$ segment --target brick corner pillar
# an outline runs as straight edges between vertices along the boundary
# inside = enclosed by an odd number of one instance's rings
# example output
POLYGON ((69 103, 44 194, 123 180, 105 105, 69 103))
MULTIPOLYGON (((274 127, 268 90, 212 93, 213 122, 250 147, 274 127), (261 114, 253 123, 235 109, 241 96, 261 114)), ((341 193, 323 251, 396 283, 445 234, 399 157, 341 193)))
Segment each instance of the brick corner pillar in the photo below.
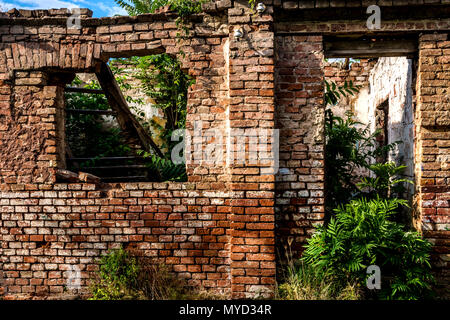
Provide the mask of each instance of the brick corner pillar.
POLYGON ((2 169, 0 180, 3 189, 8 185, 17 190, 22 190, 25 184, 44 184, 48 185, 54 183, 55 179, 54 168, 64 166, 64 143, 63 139, 64 127, 64 90, 62 85, 49 84, 50 74, 40 71, 21 71, 13 71, 14 75, 7 93, 8 101, 4 101, 2 111, 3 116, 0 138, 0 149, 2 156, 0 162, 2 169))
POLYGON ((273 297, 276 279, 275 245, 274 186, 275 176, 274 171, 277 167, 276 135, 274 123, 274 53, 273 8, 268 6, 263 14, 259 15, 252 12, 246 2, 235 2, 235 6, 227 11, 230 27, 229 66, 229 85, 230 103, 228 113, 228 167, 230 174, 233 197, 231 203, 231 281, 233 298, 273 297), (240 30, 242 37, 236 37, 236 30, 240 30))
POLYGON ((419 55, 417 79, 417 105, 415 118, 416 130, 416 145, 415 150, 417 202, 418 217, 416 217, 416 226, 433 245, 432 260, 439 288, 445 292, 450 283, 449 263, 450 249, 449 245, 450 237, 450 188, 449 184, 450 160, 450 33, 445 33, 422 34, 419 39, 419 55))

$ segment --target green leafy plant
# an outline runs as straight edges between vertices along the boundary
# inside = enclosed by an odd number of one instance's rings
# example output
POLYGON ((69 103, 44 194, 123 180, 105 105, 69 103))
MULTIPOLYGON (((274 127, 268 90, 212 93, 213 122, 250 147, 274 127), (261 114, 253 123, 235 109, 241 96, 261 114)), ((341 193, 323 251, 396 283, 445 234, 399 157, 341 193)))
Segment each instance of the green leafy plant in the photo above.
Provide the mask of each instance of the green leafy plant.
MULTIPOLYGON (((186 25, 186 20, 190 15, 201 13, 202 9, 202 4, 208 2, 208 0, 114 0, 121 7, 126 10, 129 15, 133 16, 141 14, 152 13, 161 8, 167 6, 171 10, 177 13, 178 17, 175 21, 179 29, 184 31, 185 35, 189 35, 189 29, 186 25)), ((178 39, 182 35, 178 32, 178 39)))
MULTIPOLYGON (((162 54, 136 58, 132 61, 138 70, 137 79, 141 80, 141 86, 147 96, 151 97, 155 102, 154 107, 159 108, 165 116, 166 122, 163 134, 164 141, 167 143, 164 147, 170 151, 171 149, 170 142, 170 138, 174 130, 185 128, 187 103, 187 93, 190 86, 195 83, 194 79, 183 72, 180 62, 175 58, 167 54, 162 54)), ((155 123, 151 123, 150 126, 155 126, 155 123)))
MULTIPOLYGON (((354 120, 352 113, 347 113, 347 118, 345 119, 334 115, 331 110, 326 110, 325 129, 326 142, 325 151, 326 201, 326 208, 329 216, 333 208, 346 203, 352 199, 361 195, 361 189, 363 185, 358 186, 359 182, 364 179, 362 183, 370 183, 372 179, 366 177, 370 171, 377 176, 378 181, 392 178, 392 174, 398 174, 406 167, 396 167, 394 164, 390 165, 374 165, 372 163, 377 156, 387 154, 389 151, 394 149, 399 142, 395 142, 384 146, 378 146, 375 140, 380 131, 371 134, 368 126, 361 128, 362 124, 354 120), (388 170, 387 175, 381 176, 383 169, 388 170)), ((397 184, 396 191, 400 191, 401 183, 407 180, 397 180, 397 184)))
POLYGON ((367 278, 366 269, 369 265, 377 265, 381 268, 383 277, 382 288, 377 296, 382 299, 418 299, 430 296, 433 278, 431 274, 431 266, 429 262, 430 243, 422 238, 417 232, 405 230, 404 226, 395 222, 391 221, 400 205, 406 205, 406 201, 398 199, 383 199, 379 198, 370 200, 360 198, 336 209, 335 214, 327 225, 318 227, 317 232, 309 239, 302 257, 303 261, 335 278, 345 282, 358 281, 363 287, 367 278))
POLYGON ((187 181, 186 169, 184 164, 175 164, 170 160, 173 149, 177 143, 171 140, 175 130, 185 128, 187 107, 187 96, 188 88, 194 83, 194 79, 184 73, 178 60, 166 54, 156 55, 133 59, 132 61, 138 70, 137 79, 141 80, 141 87, 146 95, 152 98, 156 102, 153 106, 160 109, 164 115, 165 123, 164 127, 153 120, 146 121, 142 116, 140 120, 144 127, 160 132, 160 137, 163 142, 161 149, 165 151, 165 157, 162 158, 148 152, 140 151, 138 154, 149 160, 147 164, 151 170, 157 170, 160 176, 163 181, 187 181))
POLYGON ((278 298, 284 300, 358 300, 360 296, 358 283, 348 284, 342 286, 331 276, 320 269, 305 263, 301 262, 296 264, 287 270, 287 275, 284 279, 283 283, 278 286, 278 298))
MULTIPOLYGON (((141 155, 149 160, 148 165, 150 169, 159 171, 162 180, 183 181, 187 180, 185 165, 175 165, 170 159, 173 147, 177 144, 170 139, 175 130, 185 128, 188 88, 196 81, 191 77, 183 72, 180 61, 175 57, 165 54, 159 54, 145 57, 135 57, 130 60, 139 71, 137 76, 146 95, 152 98, 157 103, 153 106, 162 110, 166 121, 164 128, 158 123, 152 120, 147 120, 138 113, 137 117, 143 126, 149 130, 152 128, 161 133, 160 137, 163 142, 162 149, 166 150, 164 159, 141 151, 141 155)), ((151 13, 164 6, 168 6, 179 15, 176 21, 179 28, 185 30, 186 36, 189 30, 185 25, 185 20, 188 16, 201 12, 202 5, 207 0, 114 0, 131 15, 151 13)))
POLYGON ((184 164, 175 164, 169 159, 162 158, 150 153, 146 152, 142 150, 138 150, 138 154, 149 161, 145 163, 150 170, 156 170, 159 174, 161 181, 171 181, 182 182, 187 181, 187 177, 186 168, 184 164))
POLYGON ((358 93, 361 86, 359 85, 354 85, 352 81, 345 81, 343 85, 339 86, 334 82, 329 82, 325 80, 324 82, 326 87, 326 90, 324 96, 325 102, 330 105, 334 105, 338 102, 341 97, 344 97, 358 93))
POLYGON ((129 15, 133 16, 144 13, 150 13, 154 12, 161 7, 165 6, 170 1, 166 0, 115 0, 116 3, 121 7, 126 10, 129 15))
POLYGON ((222 296, 208 292, 201 289, 196 289, 189 287, 185 281, 176 277, 166 265, 158 263, 149 257, 144 256, 143 252, 138 250, 127 250, 121 248, 110 251, 101 258, 96 276, 91 285, 91 300, 173 300, 188 299, 192 300, 201 299, 218 299, 222 296))
POLYGON ((130 255, 130 253, 121 248, 113 251, 102 257, 99 264, 98 278, 91 287, 92 299, 97 300, 109 300, 132 299, 138 298, 141 294, 136 290, 138 283, 138 276, 139 268, 136 259, 130 255))
MULTIPOLYGON (((368 128, 358 128, 361 124, 353 120, 351 114, 347 114, 347 120, 334 116, 332 112, 327 110, 325 131, 326 137, 326 209, 333 212, 323 226, 319 226, 314 234, 307 242, 301 261, 336 281, 339 288, 355 281, 364 289, 368 275, 366 271, 369 265, 378 265, 382 272, 382 288, 376 292, 365 290, 363 296, 384 299, 417 299, 430 297, 432 293, 431 286, 434 280, 431 274, 430 255, 431 244, 417 232, 409 229, 396 221, 401 208, 407 207, 407 201, 400 199, 405 183, 411 183, 400 176, 405 167, 391 163, 373 163, 378 155, 389 152, 396 144, 377 147, 376 140, 377 132, 370 134, 368 128), (361 168, 369 171, 363 174, 356 170, 361 168)), ((324 95, 328 104, 335 104, 339 98, 350 92, 337 90, 337 86, 326 84, 327 93, 339 91, 341 95, 332 94, 324 95)))
POLYGON ((162 7, 167 6, 172 10, 182 17, 186 17, 193 14, 201 12, 201 5, 207 1, 201 0, 115 0, 116 3, 121 7, 126 10, 128 14, 132 16, 147 13, 152 13, 162 7))
POLYGON ((281 265, 279 268, 278 279, 279 283, 276 297, 283 300, 356 300, 360 298, 360 290, 358 282, 345 282, 335 281, 334 277, 321 269, 315 267, 300 260, 294 260, 292 252, 291 245, 293 238, 290 238, 284 246, 284 251, 285 259, 281 261, 281 265))
MULTIPOLYGON (((397 167, 393 164, 374 164, 374 160, 384 157, 398 145, 402 141, 398 141, 385 145, 378 145, 377 138, 381 133, 381 129, 371 133, 368 125, 355 121, 351 112, 346 112, 346 117, 342 118, 334 115, 331 109, 326 109, 325 114, 325 135, 326 139, 325 152, 326 201, 325 205, 328 218, 333 213, 332 209, 360 196, 364 183, 369 184, 373 178, 366 178, 371 174, 376 176, 377 182, 388 177, 381 176, 383 169, 388 175, 390 180, 394 174, 391 170, 396 170, 395 175, 399 174, 405 167, 397 167), (357 185, 363 179, 362 184, 357 185)), ((346 82, 340 86, 333 82, 325 81, 325 88, 324 99, 327 106, 335 105, 341 98, 358 93, 361 86, 355 86, 352 81, 346 82)), ((406 180, 397 180, 396 186, 392 188, 393 194, 399 195, 406 180)), ((369 185, 365 185, 366 191, 370 189, 369 185)))
MULTIPOLYGON (((130 59, 114 59, 109 63, 121 90, 132 90, 127 71, 127 66, 137 69, 136 77, 140 82, 145 94, 155 101, 154 107, 161 109, 166 121, 164 127, 151 119, 147 119, 144 112, 136 106, 143 105, 143 98, 132 98, 126 94, 125 99, 132 104, 136 118, 146 130, 160 132, 163 143, 160 148, 165 151, 165 157, 161 158, 151 153, 140 150, 138 154, 147 160, 150 175, 157 181, 187 181, 185 165, 175 165, 170 159, 172 149, 176 144, 171 138, 174 131, 185 127, 186 118, 187 90, 194 80, 182 71, 179 61, 165 54, 139 58, 135 57, 130 59), (157 170, 158 174, 154 174, 157 170)), ((68 133, 70 147, 78 157, 89 157, 93 158, 78 165, 82 167, 92 167, 100 158, 110 156, 125 156, 132 155, 131 148, 123 142, 120 128, 105 125, 105 121, 100 115, 69 114, 66 128, 68 133)), ((79 109, 91 109, 109 110, 109 105, 104 95, 77 93, 67 93, 68 108, 79 109)), ((100 89, 98 82, 92 81, 84 88, 95 89, 100 89)), ((79 86, 82 82, 77 77, 72 86, 79 86)))
POLYGON ((362 177, 360 182, 357 185, 360 190, 365 190, 365 195, 369 197, 380 196, 384 198, 392 198, 401 197, 405 189, 404 183, 414 184, 408 179, 400 178, 401 173, 406 169, 406 166, 398 166, 393 162, 388 162, 386 163, 379 163, 373 164, 368 167, 375 176, 368 176, 362 177))

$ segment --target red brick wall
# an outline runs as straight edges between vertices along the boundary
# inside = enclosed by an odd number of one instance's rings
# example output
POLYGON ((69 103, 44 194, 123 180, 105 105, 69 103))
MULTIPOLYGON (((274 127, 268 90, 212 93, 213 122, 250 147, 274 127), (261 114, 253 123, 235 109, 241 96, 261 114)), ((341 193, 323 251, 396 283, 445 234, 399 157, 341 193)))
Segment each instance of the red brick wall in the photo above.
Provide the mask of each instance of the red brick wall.
POLYGON ((437 33, 421 35, 419 43, 419 55, 417 88, 418 102, 416 117, 416 133, 417 137, 416 154, 416 171, 418 191, 418 210, 420 214, 416 219, 425 236, 434 244, 433 255, 434 264, 439 277, 439 283, 444 287, 449 285, 450 281, 449 268, 450 234, 449 228, 450 222, 450 122, 450 95, 449 91, 450 83, 450 33, 437 33))
MULTIPOLYGON (((269 4, 264 15, 251 14, 246 1, 224 1, 208 4, 208 14, 192 17, 189 37, 178 41, 175 17, 172 13, 98 19, 82 19, 82 29, 66 29, 67 14, 60 12, 12 12, 8 18, 1 17, 0 36, 0 162, 1 260, 8 296, 60 293, 66 282, 63 270, 72 264, 81 265, 84 285, 88 279, 88 273, 96 268, 95 260, 109 248, 124 244, 134 246, 172 266, 174 271, 191 283, 223 292, 235 299, 273 292, 275 279, 275 241, 284 244, 292 239, 292 250, 298 255, 305 240, 314 230, 314 224, 322 222, 324 211, 323 115, 323 66, 322 35, 362 33, 367 31, 364 21, 336 22, 274 21, 274 9, 269 4), (158 52, 178 53, 181 48, 187 55, 181 56, 185 69, 198 80, 189 92, 187 126, 191 134, 196 120, 201 120, 203 129, 215 128, 224 134, 241 130, 250 134, 255 129, 280 129, 280 171, 276 175, 268 173, 268 164, 263 160, 251 165, 197 163, 188 165, 189 183, 133 184, 95 186, 90 184, 55 184, 55 168, 64 166, 63 152, 64 146, 62 88, 74 72, 94 72, 99 63, 111 57, 152 54, 158 52), (244 36, 241 40, 234 37, 235 28, 243 28, 244 36)), ((448 34, 426 34, 449 28, 450 20, 428 20, 415 21, 383 21, 383 32, 422 31, 418 79, 417 145, 416 162, 419 180, 418 220, 422 222, 425 235, 435 243, 435 261, 442 274, 448 273, 448 169, 444 160, 448 153, 448 34)), ((300 2, 285 1, 273 3, 278 6, 298 6, 300 2)), ((252 143, 248 140, 242 144, 249 150, 252 143)), ((211 140, 205 136, 203 146, 211 140)))
POLYGON ((324 70, 324 75, 327 81, 331 81, 335 82, 340 85, 344 85, 345 81, 349 82, 352 81, 354 85, 367 86, 369 82, 369 75, 371 70, 376 63, 377 59, 360 59, 359 62, 352 62, 347 70, 343 66, 343 62, 332 62, 330 61, 326 62, 323 68, 324 70))
MULTIPOLYGON (((0 75, 2 107, 0 146, 2 157, 1 188, 4 192, 1 197, 3 268, 6 274, 7 293, 12 296, 61 293, 66 280, 61 272, 70 262, 81 266, 86 286, 89 271, 95 270, 95 260, 110 247, 116 247, 123 243, 133 244, 146 253, 174 267, 174 271, 194 285, 201 285, 237 298, 273 293, 275 275, 273 195, 274 176, 260 174, 264 164, 255 164, 250 170, 240 165, 188 163, 187 168, 190 184, 145 184, 108 185, 92 191, 93 185, 68 185, 81 190, 65 190, 66 184, 55 184, 55 168, 64 167, 64 104, 62 99, 63 87, 70 77, 64 77, 64 73, 93 72, 100 61, 113 57, 150 54, 163 51, 175 54, 181 49, 186 55, 180 55, 184 66, 197 82, 189 89, 187 127, 192 136, 196 122, 200 121, 203 131, 212 128, 224 133, 228 128, 247 130, 254 127, 273 128, 273 45, 264 38, 270 34, 271 15, 256 17, 253 22, 259 30, 249 47, 234 43, 225 27, 227 19, 239 21, 249 16, 248 8, 241 7, 228 17, 222 14, 206 17, 193 17, 194 28, 186 39, 176 39, 177 30, 173 14, 82 20, 82 30, 70 30, 65 27, 66 19, 49 17, 43 27, 40 21, 25 17, 11 18, 1 30, 4 40, 0 46, 0 60, 7 62, 0 75), (239 87, 241 74, 248 74, 250 78, 239 87), (268 50, 263 58, 253 47, 268 50), (35 244, 47 246, 34 251, 35 244), (263 66, 255 67, 254 58, 263 66), (249 119, 260 115, 256 122, 249 119), (41 222, 41 212, 47 219, 41 222), (17 110, 21 111, 20 117, 14 114, 17 110)), ((209 143, 208 137, 203 136, 203 148, 209 143)))
POLYGON ((370 1, 348 0, 295 0, 297 1, 289 0, 274 1, 273 2, 287 10, 296 9, 302 9, 325 8, 355 8, 361 7, 365 8, 370 5, 375 4, 384 7, 396 6, 415 5, 420 5, 426 3, 435 4, 439 5, 449 3, 445 0, 428 0, 423 1, 421 0, 413 1, 391 0, 375 0, 371 2, 370 1))
POLYGON ((71 266, 77 266, 81 272, 84 294, 97 266, 97 259, 110 249, 122 246, 142 250, 146 256, 153 257, 159 262, 168 265, 191 285, 202 287, 226 294, 230 294, 230 196, 228 192, 194 190, 195 186, 188 183, 128 183, 124 184, 109 184, 100 189, 92 184, 56 184, 52 187, 28 184, 19 191, 1 193, 1 214, 2 256, 5 295, 26 298, 35 295, 62 294, 67 282, 67 272, 71 266))
MULTIPOLYGON (((232 236, 231 272, 233 297, 241 298, 273 292, 275 283, 275 260, 274 233, 275 229, 274 216, 274 175, 268 172, 271 163, 259 158, 257 162, 253 164, 230 163, 228 167, 230 171, 231 179, 230 186, 234 193, 243 195, 242 199, 233 199, 231 204, 232 236)), ((241 39, 230 37, 229 56, 229 128, 230 132, 243 132, 250 137, 252 130, 261 129, 273 132, 274 124, 274 87, 273 82, 274 58, 274 34, 272 28, 273 18, 270 6, 262 16, 252 15, 246 3, 241 4, 236 2, 234 7, 228 11, 228 19, 232 35, 236 28, 241 28, 245 36, 241 39)), ((247 154, 251 143, 250 138, 243 143, 247 154)), ((274 141, 269 138, 264 142, 269 149, 274 141)), ((233 144, 239 145, 238 141, 232 141, 233 144)))
POLYGON ((324 75, 322 67, 323 62, 322 37, 305 35, 299 36, 276 36, 277 54, 275 74, 276 78, 276 112, 277 126, 280 130, 280 170, 277 176, 276 195, 276 201, 277 239, 280 243, 283 252, 289 238, 293 239, 291 245, 294 255, 299 256, 306 237, 314 231, 314 224, 323 222, 324 214, 324 140, 323 129, 324 125, 323 80, 324 75))
MULTIPOLYGON (((322 148, 321 142, 316 141, 305 144, 303 136, 317 130, 317 126, 312 120, 311 110, 320 110, 323 88, 318 88, 327 68, 319 65, 321 50, 319 39, 316 47, 313 40, 309 44, 307 38, 315 39, 320 38, 311 34, 331 35, 336 34, 348 35, 353 33, 364 32, 366 26, 358 20, 343 23, 336 21, 319 22, 303 21, 292 21, 292 16, 289 22, 279 21, 275 24, 277 50, 276 69, 276 115, 277 127, 281 128, 280 163, 281 172, 277 176, 276 208, 277 238, 283 248, 291 238, 294 254, 300 252, 307 235, 313 232, 312 222, 321 222, 321 210, 323 210, 323 168, 311 169, 304 165, 303 161, 308 161, 310 148, 322 148), (308 182, 321 186, 317 191, 308 186, 308 182), (318 211, 317 218, 307 215, 314 210, 318 211)), ((450 24, 449 19, 438 22, 434 21, 411 21, 405 22, 383 21, 383 31, 400 31, 422 30, 425 34, 421 36, 419 47, 419 61, 417 85, 417 100, 415 140, 417 203, 415 217, 420 231, 434 244, 433 263, 440 288, 448 288, 449 282, 448 270, 449 238, 449 177, 448 164, 449 150, 448 146, 449 132, 448 89, 450 84, 448 79, 449 47, 448 33, 428 34, 426 30, 431 27, 436 31, 446 29, 450 24)), ((318 152, 318 161, 323 160, 318 152)))
POLYGON ((2 105, 0 120, 0 149, 2 156, 0 160, 0 181, 2 190, 9 184, 44 183, 51 181, 52 177, 49 167, 55 167, 58 159, 57 135, 55 122, 57 110, 54 104, 61 102, 63 91, 54 86, 41 87, 46 81, 46 74, 39 72, 15 72, 15 86, 1 81, 0 86, 2 105))
MULTIPOLYGON (((0 133, 1 195, 0 199, 2 267, 7 297, 60 294, 67 282, 65 271, 71 265, 77 265, 82 271, 84 290, 99 257, 109 249, 122 244, 135 247, 169 265, 192 285, 200 286, 231 295, 231 201, 245 196, 244 192, 233 194, 228 190, 230 175, 224 165, 188 164, 189 183, 156 184, 148 183, 96 186, 89 184, 55 184, 55 168, 64 166, 64 114, 63 87, 70 77, 64 77, 65 73, 93 72, 100 61, 113 57, 149 54, 159 52, 178 53, 181 48, 186 54, 182 64, 198 82, 189 90, 187 127, 192 133, 195 121, 203 121, 203 129, 215 128, 224 131, 228 103, 224 48, 228 33, 218 28, 223 25, 224 16, 211 17, 205 24, 197 17, 198 34, 177 41, 173 14, 159 14, 137 18, 129 17, 82 20, 83 29, 66 29, 66 18, 48 17, 43 27, 40 20, 30 18, 26 13, 25 17, 11 18, 8 25, 1 26, 2 40, 0 47, 0 133)), ((249 239, 256 255, 265 244, 249 239)), ((268 261, 267 257, 254 255, 253 262, 268 261)), ((256 221, 249 229, 258 230, 256 221)), ((259 198, 265 197, 255 192, 254 197, 259 198)), ((247 267, 236 266, 245 271, 247 267)))

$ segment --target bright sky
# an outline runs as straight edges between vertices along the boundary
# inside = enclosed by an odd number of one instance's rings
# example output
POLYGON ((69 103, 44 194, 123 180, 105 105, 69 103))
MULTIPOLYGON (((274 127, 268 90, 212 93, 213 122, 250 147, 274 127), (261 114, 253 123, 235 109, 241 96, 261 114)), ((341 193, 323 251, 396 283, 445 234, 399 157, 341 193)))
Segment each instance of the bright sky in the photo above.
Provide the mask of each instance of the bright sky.
POLYGON ((112 0, 98 0, 94 1, 90 0, 0 0, 1 11, 6 11, 12 8, 23 9, 29 9, 72 8, 76 7, 83 8, 90 8, 93 12, 93 16, 96 17, 113 16, 117 14, 122 15, 127 15, 126 11, 120 7, 112 0))

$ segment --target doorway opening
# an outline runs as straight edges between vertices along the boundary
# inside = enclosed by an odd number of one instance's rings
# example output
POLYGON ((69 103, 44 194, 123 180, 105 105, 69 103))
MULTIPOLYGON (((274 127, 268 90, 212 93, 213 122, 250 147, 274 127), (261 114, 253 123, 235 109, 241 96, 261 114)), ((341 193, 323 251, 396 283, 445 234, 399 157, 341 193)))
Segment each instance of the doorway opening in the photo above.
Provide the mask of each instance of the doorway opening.
MULTIPOLYGON (((368 148, 363 154, 369 154, 368 163, 373 164, 391 162, 398 166, 402 165, 407 167, 400 173, 399 178, 414 181, 414 152, 415 64, 417 49, 417 39, 410 37, 394 38, 360 36, 351 38, 341 37, 324 37, 324 73, 327 91, 335 90, 337 95, 333 101, 327 99, 326 114, 348 121, 366 137, 374 137, 369 144, 365 140, 358 141, 355 148, 368 148)), ((332 170, 328 167, 325 178, 326 222, 332 214, 332 209, 353 196, 335 188, 338 183, 332 175, 332 170)), ((345 183, 354 187, 365 176, 375 177, 374 171, 366 167, 356 164, 348 171, 354 179, 345 183)), ((401 196, 412 204, 414 193, 414 184, 404 183, 401 196)), ((400 218, 401 222, 409 225, 413 222, 411 209, 405 209, 400 218)), ((333 159, 338 159, 342 155, 332 153, 329 145, 326 150, 333 159)), ((326 166, 333 165, 340 161, 328 160, 326 166)), ((332 122, 327 122, 327 131, 332 122)))

